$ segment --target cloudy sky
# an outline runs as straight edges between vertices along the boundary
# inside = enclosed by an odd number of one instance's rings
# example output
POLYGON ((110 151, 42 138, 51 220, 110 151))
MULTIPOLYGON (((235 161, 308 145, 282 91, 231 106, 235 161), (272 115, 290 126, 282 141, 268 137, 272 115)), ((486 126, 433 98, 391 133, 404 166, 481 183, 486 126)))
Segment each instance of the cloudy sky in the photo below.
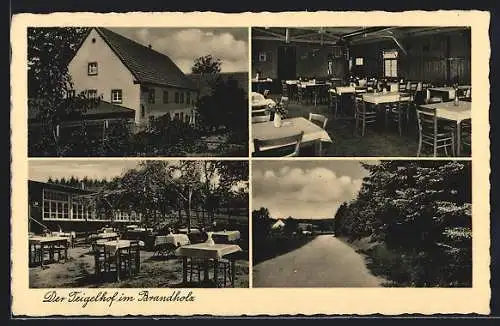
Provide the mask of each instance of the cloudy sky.
POLYGON ((67 179, 73 176, 80 178, 87 176, 89 178, 99 179, 106 178, 109 180, 124 173, 128 169, 134 168, 138 165, 138 161, 126 160, 101 160, 97 161, 77 160, 53 160, 45 161, 29 161, 29 179, 31 180, 45 182, 51 177, 53 179, 60 179, 63 177, 67 179))
POLYGON ((195 58, 209 54, 222 60, 221 72, 248 72, 248 28, 109 28, 112 30, 145 46, 152 45, 153 49, 169 56, 179 67, 185 73, 190 73, 195 58))
POLYGON ((252 161, 252 177, 253 209, 257 209, 263 206, 268 208, 273 218, 286 218, 290 216, 298 218, 332 218, 340 205, 345 201, 355 198, 361 186, 363 177, 367 176, 367 171, 356 161, 333 161, 252 161))

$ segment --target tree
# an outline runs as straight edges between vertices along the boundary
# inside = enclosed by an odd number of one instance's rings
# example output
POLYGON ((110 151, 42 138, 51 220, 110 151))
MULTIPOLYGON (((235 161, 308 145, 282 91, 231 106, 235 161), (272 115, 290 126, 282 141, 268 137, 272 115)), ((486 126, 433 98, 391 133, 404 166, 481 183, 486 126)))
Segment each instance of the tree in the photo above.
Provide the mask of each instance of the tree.
POLYGON ((346 235, 351 239, 368 237, 374 242, 383 243, 386 248, 397 253, 402 261, 390 263, 409 267, 404 277, 409 284, 425 285, 434 284, 450 286, 471 284, 472 258, 471 225, 471 162, 443 161, 384 161, 379 164, 362 164, 369 172, 356 199, 340 208, 336 215, 336 234, 346 235))
POLYGON ((194 60, 194 64, 191 69, 192 73, 203 74, 215 74, 220 73, 221 69, 222 62, 219 58, 215 58, 210 54, 207 55, 199 57, 194 60))
POLYGON ((63 155, 68 144, 60 144, 57 127, 63 119, 69 116, 77 118, 83 113, 97 105, 98 99, 90 99, 85 92, 78 94, 73 94, 73 85, 68 70, 68 64, 87 32, 87 28, 58 27, 42 28, 28 28, 28 103, 29 111, 33 113, 40 122, 42 127, 35 136, 32 131, 29 139, 30 150, 42 149, 56 156, 63 155))

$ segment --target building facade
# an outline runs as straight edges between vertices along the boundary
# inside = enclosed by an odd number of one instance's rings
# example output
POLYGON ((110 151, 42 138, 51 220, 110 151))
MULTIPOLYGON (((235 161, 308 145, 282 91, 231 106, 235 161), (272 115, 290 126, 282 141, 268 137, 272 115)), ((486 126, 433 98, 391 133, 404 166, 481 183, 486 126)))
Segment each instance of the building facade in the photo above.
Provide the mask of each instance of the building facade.
POLYGON ((133 121, 139 126, 147 125, 151 118, 168 114, 172 118, 195 124, 195 107, 198 96, 198 91, 193 83, 177 66, 172 60, 165 55, 156 51, 151 48, 137 43, 108 29, 98 27, 90 29, 68 66, 76 93, 87 92, 89 97, 100 97, 102 101, 129 109, 134 111, 133 121))
POLYGON ((98 207, 94 195, 95 191, 85 189, 29 180, 28 185, 29 231, 39 235, 46 228, 52 231, 57 231, 61 229, 66 232, 68 231, 83 232, 94 231, 108 224, 121 224, 132 223, 137 224, 142 222, 142 214, 131 210, 113 210, 112 212, 98 207))

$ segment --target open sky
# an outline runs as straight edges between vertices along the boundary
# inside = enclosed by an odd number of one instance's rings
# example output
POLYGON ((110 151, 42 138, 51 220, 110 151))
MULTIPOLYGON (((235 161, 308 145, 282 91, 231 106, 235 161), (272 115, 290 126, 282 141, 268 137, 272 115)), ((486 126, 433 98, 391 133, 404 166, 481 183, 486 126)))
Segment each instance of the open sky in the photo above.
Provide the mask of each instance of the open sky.
POLYGON ((116 176, 120 176, 129 169, 137 167, 139 161, 133 160, 120 160, 101 160, 97 161, 77 160, 57 160, 29 161, 29 179, 31 180, 45 182, 52 176, 52 179, 71 178, 71 176, 82 178, 86 176, 89 178, 100 179, 105 178, 109 180, 116 176))
POLYGON ((248 72, 248 28, 147 28, 141 27, 139 28, 110 28, 111 30, 146 46, 151 45, 154 50, 165 54, 176 63, 184 73, 190 73, 195 58, 209 54, 222 60, 221 72, 248 72))
POLYGON ((339 206, 344 202, 355 198, 360 189, 363 177, 367 176, 368 172, 361 166, 359 161, 341 161, 337 160, 327 161, 252 161, 252 192, 253 196, 252 209, 258 209, 267 206, 273 218, 286 218, 290 216, 298 218, 333 218, 339 206))

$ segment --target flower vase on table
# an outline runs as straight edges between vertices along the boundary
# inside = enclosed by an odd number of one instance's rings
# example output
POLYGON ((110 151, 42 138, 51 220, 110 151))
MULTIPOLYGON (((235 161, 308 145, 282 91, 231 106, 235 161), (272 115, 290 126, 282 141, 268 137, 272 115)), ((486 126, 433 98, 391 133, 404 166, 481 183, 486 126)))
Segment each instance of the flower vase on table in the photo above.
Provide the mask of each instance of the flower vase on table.
POLYGON ((208 237, 206 241, 204 242, 207 243, 209 245, 214 245, 215 243, 212 237, 212 232, 210 232, 209 234, 208 232, 208 237))
POLYGON ((276 112, 274 115, 274 121, 273 119, 274 126, 278 128, 282 126, 282 118, 280 113, 276 112))

